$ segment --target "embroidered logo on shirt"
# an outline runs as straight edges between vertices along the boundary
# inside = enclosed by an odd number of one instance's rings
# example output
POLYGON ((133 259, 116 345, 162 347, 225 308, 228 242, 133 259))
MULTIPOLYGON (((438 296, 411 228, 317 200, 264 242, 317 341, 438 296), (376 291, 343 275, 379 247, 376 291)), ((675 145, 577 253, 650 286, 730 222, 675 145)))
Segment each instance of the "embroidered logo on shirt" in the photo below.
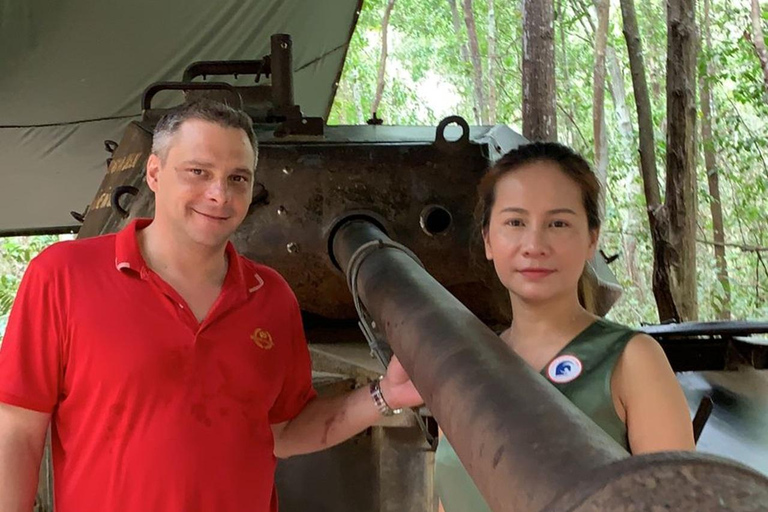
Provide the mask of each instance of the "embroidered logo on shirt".
POLYGON ((267 350, 271 349, 274 345, 274 343, 271 334, 267 331, 258 327, 250 337, 258 347, 267 350))
POLYGON ((547 375, 552 382, 559 383, 566 383, 574 380, 582 373, 582 363, 577 357, 570 355, 563 355, 552 360, 547 369, 547 375))

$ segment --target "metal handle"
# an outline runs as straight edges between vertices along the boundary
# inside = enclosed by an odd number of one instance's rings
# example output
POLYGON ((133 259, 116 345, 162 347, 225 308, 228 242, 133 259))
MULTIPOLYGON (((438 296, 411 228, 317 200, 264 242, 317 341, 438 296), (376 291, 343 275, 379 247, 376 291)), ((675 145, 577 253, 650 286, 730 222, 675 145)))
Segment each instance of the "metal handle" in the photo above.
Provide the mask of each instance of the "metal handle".
POLYGON ((435 140, 435 145, 439 146, 440 148, 449 150, 462 147, 469 144, 469 139, 470 131, 468 123, 461 116, 449 116, 442 120, 438 125, 436 129, 435 140), (455 123, 462 128, 462 135, 455 141, 448 141, 445 137, 445 131, 448 126, 455 123))
POLYGON ((271 68, 269 64, 269 59, 261 59, 257 60, 212 61, 202 61, 193 63, 186 68, 183 75, 183 82, 190 82, 195 78, 203 76, 240 75, 256 75, 256 82, 258 82, 261 75, 269 76, 271 73, 271 68))
POLYGON ((129 216, 129 212, 120 205, 120 199, 123 195, 128 194, 135 196, 140 191, 136 187, 128 185, 122 185, 115 187, 110 197, 112 207, 121 217, 125 218, 129 216))
POLYGON ((152 100, 157 93, 166 90, 179 90, 183 91, 202 90, 223 90, 231 93, 235 103, 229 106, 242 110, 242 99, 235 87, 230 84, 222 82, 200 82, 196 83, 178 82, 158 82, 151 85, 144 91, 142 101, 142 107, 143 111, 147 111, 151 109, 151 104, 152 100))

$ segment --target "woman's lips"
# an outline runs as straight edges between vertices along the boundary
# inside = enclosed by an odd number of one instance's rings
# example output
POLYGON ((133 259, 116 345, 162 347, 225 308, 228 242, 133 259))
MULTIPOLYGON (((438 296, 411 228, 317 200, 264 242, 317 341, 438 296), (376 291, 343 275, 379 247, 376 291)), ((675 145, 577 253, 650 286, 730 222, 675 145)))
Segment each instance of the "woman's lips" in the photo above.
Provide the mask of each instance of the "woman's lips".
POLYGON ((540 268, 528 268, 524 269, 518 270, 519 273, 528 278, 534 279, 547 277, 556 271, 552 269, 540 268))

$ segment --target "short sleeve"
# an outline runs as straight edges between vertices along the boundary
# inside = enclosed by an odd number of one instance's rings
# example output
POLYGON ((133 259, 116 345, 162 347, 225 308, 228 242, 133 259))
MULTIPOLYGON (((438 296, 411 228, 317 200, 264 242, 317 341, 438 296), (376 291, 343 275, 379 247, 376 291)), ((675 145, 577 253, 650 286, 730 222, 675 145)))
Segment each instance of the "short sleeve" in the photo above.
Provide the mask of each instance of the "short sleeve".
POLYGON ((62 284, 51 267, 41 263, 39 255, 28 267, 22 280, 14 303, 11 310, 5 334, 0 345, 0 402, 36 411, 50 413, 58 401, 62 370, 61 348, 64 331, 62 321, 64 315, 62 311, 63 305, 58 298, 64 294, 58 289, 62 284))
POLYGON ((299 306, 292 296, 292 311, 288 317, 291 324, 291 330, 292 334, 289 349, 286 353, 285 359, 286 370, 281 390, 269 413, 269 423, 274 424, 289 421, 298 415, 311 400, 315 398, 317 394, 312 384, 311 361, 303 328, 299 306))

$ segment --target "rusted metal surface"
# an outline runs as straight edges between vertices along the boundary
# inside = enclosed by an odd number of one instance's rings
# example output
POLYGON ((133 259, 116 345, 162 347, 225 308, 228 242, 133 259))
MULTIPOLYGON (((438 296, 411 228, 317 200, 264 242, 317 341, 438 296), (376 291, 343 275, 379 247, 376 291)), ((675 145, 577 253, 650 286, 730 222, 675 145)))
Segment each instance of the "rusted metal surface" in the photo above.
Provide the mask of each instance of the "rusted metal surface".
MULTIPOLYGON (((358 282, 361 298, 387 338, 432 412, 492 509, 525 511, 540 510, 559 494, 574 485, 585 473, 626 457, 627 453, 581 413, 573 408, 562 394, 542 380, 501 342, 499 338, 406 254, 396 249, 382 249, 370 254, 361 266, 358 282)), ((370 223, 354 221, 341 228, 333 240, 333 252, 344 269, 360 245, 372 240, 388 238, 370 223)))
POLYGON ((698 451, 731 458, 768 475, 768 371, 741 366, 734 370, 714 372, 686 372, 678 374, 678 379, 686 396, 692 415, 702 399, 712 399, 712 411, 701 431, 697 446, 698 451))
MULTIPOLYGON (((137 122, 132 122, 127 126, 126 131, 117 148, 113 153, 105 175, 100 186, 86 212, 84 222, 78 233, 78 238, 85 238, 118 231, 124 224, 124 217, 112 208, 112 195, 118 187, 132 186, 140 190, 147 187, 144 178, 146 162, 151 151, 152 137, 151 129, 137 122)), ((130 211, 132 207, 128 205, 133 202, 135 198, 125 197, 121 205, 130 211)))
MULTIPOLYGON (((634 494, 644 481, 659 488, 658 496, 666 496, 669 482, 699 470, 699 460, 649 461, 647 466, 628 465, 625 453, 513 356, 475 316, 494 328, 509 324, 508 296, 485 260, 474 216, 476 184, 492 160, 525 141, 506 127, 470 127, 460 118, 448 118, 438 127, 323 127, 321 118, 305 119, 291 97, 290 40, 278 35, 272 39, 272 54, 258 61, 202 62, 189 67, 182 82, 169 87, 184 90, 188 100, 202 95, 240 105, 255 120, 260 152, 252 203, 247 219, 232 239, 240 252, 278 270, 294 288, 305 315, 308 338, 312 343, 362 342, 344 275, 335 265, 341 257, 332 247, 340 226, 353 217, 366 215, 414 252, 433 276, 427 294, 412 290, 424 272, 414 267, 374 276, 368 300, 375 296, 388 315, 403 314, 384 326, 391 340, 419 340, 419 344, 393 344, 423 393, 438 418, 469 470, 498 495, 491 503, 498 510, 593 510, 573 507, 608 506, 608 510, 630 510, 632 505, 662 506, 673 501, 651 502, 634 494), (253 73, 255 85, 218 85, 207 77, 253 73), (440 294, 440 314, 431 309, 433 292, 440 294), (590 494, 573 494, 575 488, 604 489, 590 494), (463 449, 455 438, 466 434, 463 449), (447 295, 444 287, 472 312, 447 295), (260 78, 271 78, 271 85, 260 84, 260 78)), ((282 510, 376 511, 433 509, 431 451, 424 447, 422 432, 410 420, 380 426, 331 451, 281 462, 278 474, 282 510)), ((143 178, 154 126, 164 111, 153 109, 149 98, 142 123, 132 123, 114 153, 102 186, 87 211, 80 237, 116 232, 134 217, 152 217, 155 201, 143 178), (109 203, 126 186, 138 191, 115 198, 119 209, 109 203)), ((736 361, 765 368, 765 350, 742 331, 723 332, 708 324, 692 334, 670 326, 656 332, 676 369, 731 368, 736 361)), ((338 391, 376 371, 361 362, 350 364, 341 346, 313 351, 314 369, 343 375, 322 385, 338 391)), ((604 314, 621 292, 602 256, 590 264, 590 283, 602 290, 593 303, 604 314)), ((710 441, 730 412, 716 392, 712 417, 701 432, 701 443, 726 453, 734 438, 729 435, 710 441)), ((743 450, 762 454, 749 443, 763 443, 739 434, 743 450)), ((723 479, 730 479, 736 470, 726 463, 716 467, 723 479)), ((689 400, 697 405, 702 396, 692 397, 686 389, 689 400)), ((413 264, 399 253, 399 264, 413 264)))
POLYGON ((356 316, 342 275, 335 267, 328 253, 329 236, 339 220, 363 209, 370 210, 380 223, 408 243, 442 283, 469 304, 478 315, 490 322, 507 322, 506 293, 494 283, 491 267, 475 257, 479 252, 479 240, 472 239, 476 224, 472 215, 475 199, 466 189, 473 189, 487 165, 480 145, 466 145, 460 151, 444 152, 431 143, 411 144, 315 144, 310 146, 266 143, 262 147, 257 178, 269 193, 269 205, 261 206, 246 218, 234 241, 245 255, 274 267, 288 279, 305 310, 327 318, 352 318, 356 316), (441 231, 422 229, 422 212, 430 205, 448 213, 451 218, 441 231))
MULTIPOLYGON (((464 141, 447 146, 433 144, 435 134, 419 129, 419 138, 411 136, 408 129, 399 130, 408 142, 371 141, 364 138, 352 141, 342 128, 338 137, 334 137, 335 129, 330 128, 325 140, 291 140, 262 134, 253 205, 248 216, 233 238, 235 245, 244 255, 275 268, 289 281, 305 311, 327 319, 350 319, 356 316, 343 276, 332 263, 328 248, 330 233, 339 220, 360 210, 372 211, 383 225, 416 251, 432 273, 479 316, 490 324, 508 323, 508 296, 493 275, 493 268, 484 259, 474 216, 475 186, 487 168, 486 145, 464 141)), ((107 175, 87 215, 79 236, 84 237, 117 231, 134 217, 152 217, 154 206, 153 197, 144 180, 144 166, 151 147, 151 138, 143 126, 133 122, 114 155, 112 167, 123 161, 126 155, 139 155, 132 166, 107 175), (140 190, 136 196, 124 195, 121 203, 130 215, 124 218, 110 206, 109 198, 116 188, 123 185, 134 186, 140 190)), ((377 133, 369 128, 364 134, 377 133)))
POLYGON ((153 197, 144 180, 144 168, 151 149, 151 132, 164 111, 152 108, 152 96, 166 88, 213 97, 232 95, 256 123, 260 147, 253 201, 248 217, 233 238, 236 246, 244 255, 275 268, 288 279, 306 312, 328 319, 350 319, 356 316, 342 276, 329 257, 328 240, 337 222, 363 209, 376 216, 381 225, 416 250, 431 272, 488 324, 501 325, 509 322, 508 297, 482 256, 481 241, 473 214, 476 200, 475 187, 490 163, 488 156, 516 146, 524 140, 514 133, 498 131, 482 140, 488 129, 473 130, 459 117, 448 118, 434 130, 387 130, 380 126, 318 130, 312 127, 321 119, 304 118, 293 99, 291 37, 279 33, 271 37, 272 53, 260 61, 200 62, 188 67, 184 82, 161 83, 148 87, 143 100, 144 117, 141 123, 132 123, 112 156, 108 172, 86 214, 79 236, 83 238, 117 231, 135 217, 151 217, 154 209, 153 197), (191 81, 205 74, 234 73, 243 71, 271 77, 271 85, 239 86, 224 83, 191 81), (135 187, 138 193, 119 195, 130 187, 135 187), (263 92, 269 89, 270 99, 265 105, 263 92), (250 92, 261 91, 253 104, 250 92))
MULTIPOLYGON (((307 511, 330 512, 378 512, 378 473, 377 446, 370 431, 366 431, 342 444, 321 452, 278 460, 275 478, 280 512, 303 512, 307 511)), ((243 503, 243 509, 247 510, 252 504, 243 503)))
MULTIPOLYGON (((319 452, 278 461, 276 476, 280 512, 398 512, 402 511, 425 512, 437 512, 437 500, 433 484, 434 452, 427 444, 420 429, 413 421, 401 422, 405 414, 388 418, 338 446, 319 452)), ((330 366, 342 374, 323 374, 313 371, 313 384, 321 396, 329 396, 363 383, 380 374, 371 370, 359 344, 327 346, 339 359, 330 366), (350 379, 342 377, 350 374, 356 377, 350 379)), ((313 367, 324 367, 327 360, 318 361, 313 351, 313 367)))
POLYGON ((255 59, 253 60, 208 61, 198 61, 188 66, 184 71, 182 81, 185 82, 191 82, 200 77, 204 79, 209 76, 236 75, 255 75, 255 82, 259 82, 261 76, 268 76, 271 71, 269 64, 265 59, 255 59))
POLYGON ((643 326, 642 330, 659 341, 675 371, 708 370, 733 370, 739 365, 745 364, 757 369, 768 369, 768 342, 765 338, 768 333, 768 322, 734 321, 725 322, 690 322, 643 326))
MULTIPOLYGON (((291 36, 284 34, 273 34, 270 39, 271 54, 257 60, 225 61, 205 61, 193 63, 185 70, 182 82, 176 83, 181 90, 186 85, 193 84, 203 91, 207 85, 217 85, 206 81, 209 76, 232 76, 237 79, 241 75, 253 75, 256 85, 229 85, 231 92, 237 96, 230 104, 244 110, 251 116, 255 123, 276 125, 274 131, 276 136, 302 135, 321 136, 324 132, 324 119, 319 117, 305 117, 294 100, 293 63, 293 44, 291 36), (270 78, 270 85, 260 84, 262 78, 270 78), (196 79, 202 78, 202 82, 196 79)), ((200 95, 211 96, 210 91, 188 95, 187 100, 200 95)), ((145 106, 145 122, 150 115, 159 118, 145 106)))
POLYGON ((290 36, 283 34, 274 34, 271 39, 271 46, 272 50, 270 58, 272 77, 273 101, 276 110, 293 107, 295 106, 294 99, 293 76, 292 42, 290 36))
POLYGON ((405 428, 376 426, 329 450, 278 461, 276 480, 281 512, 437 512, 437 500, 432 483, 434 453, 426 444, 420 430, 416 427, 405 428))
POLYGON ((378 469, 378 485, 379 491, 377 512, 401 512, 405 511, 422 512, 437 512, 438 502, 434 485, 434 452, 425 441, 424 436, 419 428, 373 428, 373 434, 377 447, 378 469))
MULTIPOLYGON (((768 495, 768 479, 754 471, 727 460, 698 454, 676 453, 631 457, 501 342, 499 338, 423 270, 413 258, 398 248, 382 247, 371 249, 361 261, 356 285, 363 302, 393 348, 493 511, 548 512, 607 510, 764 510, 768 495)), ((332 241, 332 251, 345 270, 359 248, 376 241, 392 241, 374 224, 358 219, 339 228, 332 241)))
POLYGON ((672 323, 644 326, 643 331, 657 338, 664 338, 678 336, 712 336, 717 335, 744 336, 756 334, 764 334, 768 333, 768 322, 736 321, 715 321, 711 322, 694 322, 672 323))
POLYGON ((219 100, 237 109, 243 109, 243 102, 235 87, 229 83, 221 82, 206 82, 202 83, 194 82, 189 83, 185 82, 168 82, 157 82, 148 87, 144 92, 142 100, 142 110, 145 114, 145 122, 146 120, 146 113, 153 110, 152 105, 152 101, 159 92, 172 90, 188 92, 193 91, 204 91, 209 92, 220 91, 224 94, 219 100))
POLYGON ((714 405, 712 398, 709 396, 704 396, 701 401, 692 421, 694 442, 698 442, 702 432, 712 412, 714 405))
POLYGON ((591 475, 586 475, 582 482, 546 508, 546 512, 584 512, 685 511, 708 512, 763 512, 768 510, 768 479, 752 470, 730 461, 700 454, 688 453, 660 453, 636 456, 605 467, 591 475))

